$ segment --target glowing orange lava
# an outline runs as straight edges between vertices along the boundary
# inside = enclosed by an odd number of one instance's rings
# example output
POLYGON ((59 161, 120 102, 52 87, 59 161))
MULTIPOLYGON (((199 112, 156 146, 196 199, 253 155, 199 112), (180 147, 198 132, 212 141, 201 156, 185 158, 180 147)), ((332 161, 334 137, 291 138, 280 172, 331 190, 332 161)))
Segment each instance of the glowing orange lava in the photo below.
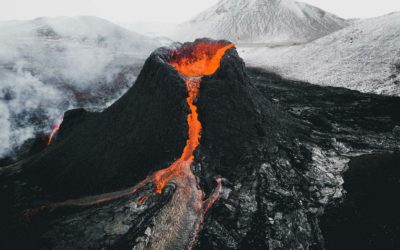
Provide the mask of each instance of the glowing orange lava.
POLYGON ((52 140, 54 136, 57 132, 59 129, 62 122, 63 121, 60 121, 53 125, 51 134, 49 136, 48 140, 47 145, 50 145, 52 140))
POLYGON ((174 66, 180 74, 184 76, 191 77, 198 77, 206 75, 210 75, 214 73, 220 66, 220 62, 226 51, 236 45, 230 44, 226 45, 225 43, 217 42, 212 43, 208 42, 199 42, 199 43, 192 45, 189 47, 184 47, 174 51, 171 59, 170 64, 174 66))
POLYGON ((194 159, 194 155, 193 154, 199 144, 202 127, 198 117, 197 108, 195 104, 200 91, 201 76, 214 74, 220 66, 220 62, 226 51, 235 46, 232 44, 200 42, 187 48, 183 48, 174 51, 171 59, 170 64, 175 67, 180 74, 186 78, 186 85, 188 92, 188 96, 186 100, 191 112, 188 116, 187 119, 189 129, 188 134, 188 139, 186 145, 180 158, 167 168, 156 172, 154 176, 155 184, 155 192, 161 193, 167 183, 174 177, 184 177, 190 175, 187 171, 191 171, 190 166, 194 159))

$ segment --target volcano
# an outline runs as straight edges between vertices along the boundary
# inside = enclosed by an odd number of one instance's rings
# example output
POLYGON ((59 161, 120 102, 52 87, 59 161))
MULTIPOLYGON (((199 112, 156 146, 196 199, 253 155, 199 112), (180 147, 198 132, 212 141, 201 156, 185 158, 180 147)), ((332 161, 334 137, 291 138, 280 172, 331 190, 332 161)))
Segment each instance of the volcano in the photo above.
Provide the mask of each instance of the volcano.
POLYGON ((319 219, 324 214, 325 208, 340 201, 344 194, 342 173, 346 169, 350 155, 358 155, 364 152, 394 152, 398 146, 398 138, 391 132, 398 123, 399 99, 389 99, 338 89, 328 89, 285 80, 276 75, 256 69, 247 69, 231 42, 200 39, 191 42, 157 49, 148 58, 136 82, 127 93, 100 114, 80 109, 67 111, 59 128, 46 149, 36 155, 0 170, 0 180, 8 186, 1 189, 0 195, 7 205, 1 207, 6 225, 11 225, 2 236, 10 239, 4 243, 6 249, 30 248, 35 249, 298 249, 313 249, 324 248, 324 238, 319 219), (372 122, 369 117, 383 115, 372 122), (18 240, 21 234, 26 235, 24 241, 18 240))
MULTIPOLYGON (((221 178, 216 178, 217 188, 204 200, 204 193, 199 187, 198 179, 193 173, 191 168, 195 160, 195 153, 200 143, 202 129, 197 104, 204 78, 214 74, 220 67, 222 58, 235 45, 224 41, 199 40, 174 49, 161 49, 153 53, 147 61, 135 85, 126 95, 104 112, 99 114, 90 114, 82 110, 67 113, 61 126, 55 127, 54 133, 60 129, 58 141, 52 143, 48 150, 28 164, 27 168, 45 182, 41 183, 53 192, 79 195, 125 187, 130 183, 137 183, 139 179, 145 179, 132 188, 87 198, 47 204, 27 212, 34 214, 43 210, 68 206, 88 206, 102 203, 132 195, 150 185, 154 186, 154 193, 162 195, 166 185, 173 182, 176 188, 167 206, 161 210, 157 216, 159 221, 175 221, 176 228, 172 229, 163 224, 153 227, 155 231, 147 248, 172 248, 177 249, 192 248, 205 213, 217 199, 221 191, 221 178), (113 151, 108 149, 111 137, 119 145, 113 151), (169 167, 156 171, 159 167, 171 161, 169 167), (180 157, 173 161, 178 150, 182 152, 180 157), (122 127, 115 127, 114 121, 118 121, 122 127), (135 170, 136 166, 140 166, 141 173, 135 170), (179 150, 186 140, 183 150, 179 150), (87 133, 90 126, 92 132, 87 133), (143 166, 150 166, 146 170, 143 166), (126 151, 121 153, 123 147, 126 151), (100 134, 105 136, 100 139, 100 134), (133 107, 133 99, 136 103, 133 107), (146 142, 151 137, 151 141, 146 142)), ((138 203, 143 204, 152 194, 145 194, 140 197, 138 203)), ((49 146, 53 138, 53 132, 49 139, 49 146)))
MULTIPOLYGON (((68 111, 47 149, 24 165, 29 177, 53 197, 65 197, 66 201, 50 202, 27 211, 30 217, 52 209, 66 207, 82 207, 109 202, 128 197, 137 197, 138 204, 145 204, 148 200, 159 199, 169 193, 169 201, 152 216, 155 221, 165 222, 154 225, 151 238, 145 246, 150 249, 179 249, 192 248, 205 214, 222 192, 222 177, 236 179, 247 172, 252 158, 263 159, 277 141, 279 132, 289 127, 289 119, 266 100, 250 82, 245 72, 244 64, 230 42, 201 39, 191 43, 186 43, 174 48, 161 48, 155 51, 146 62, 134 86, 118 101, 102 113, 91 113, 81 109, 68 111), (95 195, 76 199, 69 199, 84 195, 95 195)), ((292 130, 298 126, 293 124, 292 130)))
POLYGON ((101 113, 89 113, 81 109, 67 112, 60 129, 57 141, 39 157, 31 162, 28 168, 41 177, 46 176, 46 185, 56 192, 66 190, 71 195, 91 194, 129 186, 160 168, 164 167, 178 158, 183 162, 193 161, 193 154, 199 143, 201 126, 194 101, 198 99, 201 77, 215 72, 218 68, 225 51, 234 46, 223 42, 212 44, 198 42, 197 50, 190 51, 189 45, 184 45, 181 50, 173 50, 161 49, 154 52, 147 61, 134 87, 118 101, 108 109, 101 113), (191 59, 195 61, 191 67, 191 59), (210 60, 214 55, 216 60, 210 60), (119 180, 116 184, 115 179, 119 180))

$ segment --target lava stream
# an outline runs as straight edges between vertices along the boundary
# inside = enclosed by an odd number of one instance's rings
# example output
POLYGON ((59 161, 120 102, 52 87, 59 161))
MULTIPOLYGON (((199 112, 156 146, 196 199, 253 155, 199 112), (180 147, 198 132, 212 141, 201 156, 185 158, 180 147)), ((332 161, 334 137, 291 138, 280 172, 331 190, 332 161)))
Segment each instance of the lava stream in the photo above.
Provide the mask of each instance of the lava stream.
POLYGON ((52 130, 52 131, 49 136, 48 139, 47 145, 50 145, 54 136, 58 131, 60 128, 62 121, 62 120, 53 125, 52 130))
POLYGON ((188 132, 189 136, 182 154, 180 158, 169 167, 155 173, 155 190, 157 193, 161 193, 166 184, 174 177, 188 175, 186 168, 182 168, 184 162, 186 162, 190 165, 194 159, 194 152, 200 143, 200 134, 202 127, 198 118, 197 107, 195 104, 200 92, 201 77, 205 75, 212 75, 219 68, 221 60, 226 51, 234 46, 234 44, 213 43, 201 42, 192 46, 180 48, 181 49, 173 51, 172 57, 170 63, 186 80, 186 87, 188 91, 187 103, 191 112, 188 116, 187 119, 189 130, 188 132))

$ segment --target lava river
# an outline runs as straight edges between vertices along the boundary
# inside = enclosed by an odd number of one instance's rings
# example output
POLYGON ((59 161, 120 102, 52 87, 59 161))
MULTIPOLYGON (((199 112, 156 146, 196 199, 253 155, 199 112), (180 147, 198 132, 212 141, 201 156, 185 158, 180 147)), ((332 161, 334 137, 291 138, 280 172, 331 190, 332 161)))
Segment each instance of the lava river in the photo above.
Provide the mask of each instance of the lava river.
POLYGON ((134 187, 121 191, 45 205, 38 209, 54 208, 64 206, 85 206, 97 204, 131 195, 149 183, 154 184, 154 193, 141 196, 137 204, 143 204, 150 195, 160 195, 167 184, 175 185, 175 190, 170 200, 153 219, 153 226, 149 242, 145 245, 136 247, 135 249, 192 249, 205 214, 218 198, 222 188, 220 179, 216 180, 217 186, 207 199, 198 184, 198 179, 192 172, 191 167, 194 161, 194 152, 200 143, 202 126, 198 116, 196 101, 200 93, 201 76, 214 74, 219 67, 222 58, 226 51, 235 45, 219 42, 199 42, 171 50, 169 63, 174 67, 185 81, 188 93, 187 102, 191 112, 187 115, 188 133, 188 139, 180 157, 167 168, 157 171, 134 187))

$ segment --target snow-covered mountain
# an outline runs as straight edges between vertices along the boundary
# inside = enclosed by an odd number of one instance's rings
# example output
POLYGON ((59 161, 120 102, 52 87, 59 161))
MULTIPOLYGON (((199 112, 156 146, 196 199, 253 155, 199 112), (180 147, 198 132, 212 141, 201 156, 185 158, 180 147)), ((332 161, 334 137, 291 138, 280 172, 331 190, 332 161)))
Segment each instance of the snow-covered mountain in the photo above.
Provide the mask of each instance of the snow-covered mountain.
POLYGON ((383 16, 359 21, 351 26, 307 44, 296 46, 277 48, 240 48, 240 53, 248 65, 267 68, 280 74, 284 77, 307 81, 315 84, 344 87, 364 92, 370 92, 380 94, 400 96, 400 12, 383 16))
POLYGON ((238 38, 241 42, 252 43, 277 44, 289 44, 304 43, 326 35, 347 26, 349 22, 332 14, 310 5, 292 0, 221 0, 216 5, 201 13, 193 19, 181 25, 177 32, 172 37, 179 40, 191 40, 201 37, 208 37, 218 39, 226 39, 237 42, 238 38))
POLYGON ((104 105, 121 94, 133 81, 136 76, 135 65, 140 66, 154 48, 158 47, 159 43, 144 36, 134 33, 103 19, 92 17, 63 17, 49 18, 45 17, 27 21, 8 21, 0 22, 0 158, 14 147, 33 135, 37 130, 50 129, 53 123, 62 116, 63 112, 67 109, 79 106, 104 105))

